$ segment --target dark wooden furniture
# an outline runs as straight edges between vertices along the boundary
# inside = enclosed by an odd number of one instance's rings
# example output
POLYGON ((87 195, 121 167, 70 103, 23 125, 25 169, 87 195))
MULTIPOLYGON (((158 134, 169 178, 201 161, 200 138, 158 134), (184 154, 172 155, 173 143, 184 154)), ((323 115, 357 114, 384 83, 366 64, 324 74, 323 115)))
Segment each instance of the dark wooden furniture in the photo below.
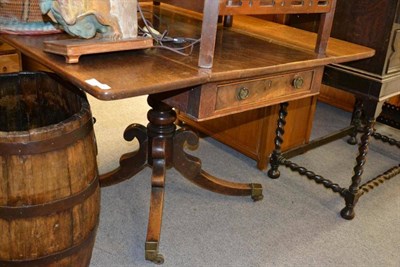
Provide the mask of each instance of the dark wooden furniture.
MULTIPOLYGON (((370 47, 376 50, 375 56, 370 58, 346 64, 350 73, 354 73, 353 77, 361 73, 364 75, 364 86, 372 86, 378 88, 392 87, 399 83, 400 75, 400 18, 400 0, 394 0, 382 1, 374 0, 370 1, 366 0, 356 1, 337 0, 337 6, 331 34, 333 37, 370 47)), ((321 91, 320 99, 331 104, 344 108, 348 110, 353 109, 354 99, 354 95, 337 89, 334 82, 330 82, 331 86, 321 91), (349 103, 344 106, 340 106, 344 102, 349 103)), ((288 16, 285 22, 289 25, 312 31, 317 31, 318 27, 318 17, 314 15, 298 15, 296 16, 288 16)), ((400 98, 395 98, 391 100, 394 104, 400 98)), ((359 87, 361 92, 361 86, 354 85, 353 87, 359 87)), ((397 86, 397 90, 400 90, 400 86, 397 86)))
POLYGON ((337 11, 335 21, 332 30, 332 34, 337 38, 370 47, 376 50, 375 56, 370 58, 342 65, 340 70, 336 72, 336 68, 331 68, 327 74, 327 83, 332 86, 341 88, 340 82, 344 79, 336 79, 328 77, 331 75, 347 75, 341 73, 350 73, 346 76, 351 78, 352 86, 347 86, 346 91, 361 93, 364 95, 372 96, 379 100, 386 99, 396 94, 400 89, 400 0, 381 1, 375 0, 347 1, 339 0, 337 4, 337 11), (365 88, 371 88, 370 92, 366 92, 365 88))
POLYGON ((393 127, 399 129, 400 129, 400 96, 396 96, 398 97, 393 97, 384 103, 383 108, 382 106, 382 111, 378 117, 377 116, 377 121, 393 127))
MULTIPOLYGON (((283 136, 283 128, 287 106, 282 106, 281 116, 277 132, 278 136, 276 140, 277 151, 271 158, 272 169, 268 172, 271 178, 279 177, 278 164, 284 165, 314 180, 344 197, 347 206, 341 211, 342 218, 351 219, 355 217, 354 208, 359 198, 364 194, 370 191, 378 185, 400 173, 400 165, 395 166, 381 175, 362 184, 363 166, 366 160, 370 136, 394 146, 400 147, 400 141, 381 135, 373 130, 375 121, 381 112, 383 104, 391 97, 400 95, 400 1, 396 0, 387 1, 369 0, 352 1, 338 0, 336 13, 332 31, 332 35, 338 38, 374 48, 377 52, 374 57, 343 64, 332 64, 325 69, 323 81, 327 85, 355 95, 356 102, 352 120, 352 126, 345 130, 321 139, 297 150, 303 152, 326 142, 331 141, 350 133, 351 137, 348 143, 357 144, 356 136, 358 131, 363 132, 359 146, 359 154, 350 186, 346 189, 291 162, 283 157, 279 151, 283 136)), ((293 155, 295 151, 289 151, 286 155, 293 155)), ((399 109, 394 108, 392 114, 397 113, 399 109)), ((395 114, 390 116, 396 118, 395 114)))
MULTIPOLYGON (((379 115, 381 111, 380 105, 391 97, 399 94, 400 90, 400 0, 380 1, 362 1, 352 2, 351 1, 338 1, 336 19, 332 30, 335 37, 370 47, 376 50, 375 56, 368 59, 346 64, 339 70, 332 68, 328 69, 326 81, 325 83, 336 88, 343 89, 347 92, 350 92, 357 96, 372 97, 380 104, 374 111, 378 113, 375 117, 379 115), (342 85, 341 82, 345 79, 349 79, 348 83, 342 85), (370 92, 366 93, 364 88, 370 88, 370 92), (348 10, 354 10, 352 13, 348 10)), ((378 120, 385 122, 389 124, 393 121, 392 126, 396 126, 395 121, 389 119, 397 116, 391 116, 390 110, 396 109, 387 104, 378 120)))
MULTIPOLYGON (((232 195, 251 195, 254 200, 262 198, 261 186, 257 184, 240 184, 219 179, 208 174, 202 170, 200 160, 183 152, 184 142, 192 146, 197 145, 197 137, 193 132, 182 129, 177 130, 175 125, 176 115, 172 107, 178 108, 197 120, 205 120, 276 104, 281 102, 309 97, 318 94, 324 65, 369 57, 375 53, 372 49, 333 39, 329 40, 327 55, 314 52, 317 35, 285 26, 244 17, 237 27, 218 31, 212 69, 203 69, 198 67, 199 50, 197 48, 190 57, 183 57, 169 51, 152 49, 82 56, 79 63, 74 65, 66 64, 63 57, 43 52, 43 42, 68 37, 63 34, 47 36, 22 36, 0 35, 1 39, 11 44, 27 56, 32 58, 95 97, 102 100, 113 100, 149 94, 148 103, 152 108, 148 113, 149 123, 147 127, 135 124, 129 125, 124 134, 125 140, 130 141, 137 137, 140 144, 139 150, 122 156, 118 169, 101 176, 100 182, 102 186, 112 185, 130 178, 147 166, 152 168, 152 186, 149 221, 146 242, 146 259, 159 263, 163 261, 162 255, 158 253, 161 225, 166 169, 174 167, 185 177, 201 187, 220 193, 232 195), (248 98, 242 89, 242 84, 248 86, 248 98), (302 37, 295 42, 291 41, 293 35, 302 37), (95 86, 87 81, 95 79, 99 82, 95 86), (110 89, 102 89, 106 84, 110 89)), ((169 34, 173 36, 200 36, 202 28, 199 14, 175 8, 149 6, 148 8, 170 25, 169 34)))

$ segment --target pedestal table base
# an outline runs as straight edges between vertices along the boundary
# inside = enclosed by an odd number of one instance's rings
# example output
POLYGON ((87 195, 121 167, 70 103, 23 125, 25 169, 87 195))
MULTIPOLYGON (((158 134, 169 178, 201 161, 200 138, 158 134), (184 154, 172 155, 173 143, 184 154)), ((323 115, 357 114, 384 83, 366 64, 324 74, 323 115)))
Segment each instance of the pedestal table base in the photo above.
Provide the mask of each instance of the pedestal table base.
POLYGON ((176 118, 176 114, 171 107, 162 102, 162 97, 158 95, 149 95, 148 102, 152 108, 148 113, 148 117, 149 123, 147 127, 137 124, 130 125, 124 132, 124 140, 131 141, 136 138, 139 142, 140 146, 137 151, 123 155, 120 160, 120 165, 117 169, 105 174, 100 177, 100 185, 103 187, 119 183, 132 177, 147 166, 152 168, 152 175, 151 182, 152 186, 149 218, 145 248, 145 258, 158 264, 164 263, 163 257, 158 251, 160 237, 163 207, 166 170, 172 167, 179 171, 182 176, 201 187, 214 192, 222 194, 240 196, 250 196, 255 202, 263 198, 261 185, 251 183, 247 184, 237 183, 226 181, 213 176, 202 170, 201 160, 184 152, 184 146, 187 142, 188 146, 194 147, 198 145, 198 136, 193 132, 183 128, 176 130, 175 122, 176 118))

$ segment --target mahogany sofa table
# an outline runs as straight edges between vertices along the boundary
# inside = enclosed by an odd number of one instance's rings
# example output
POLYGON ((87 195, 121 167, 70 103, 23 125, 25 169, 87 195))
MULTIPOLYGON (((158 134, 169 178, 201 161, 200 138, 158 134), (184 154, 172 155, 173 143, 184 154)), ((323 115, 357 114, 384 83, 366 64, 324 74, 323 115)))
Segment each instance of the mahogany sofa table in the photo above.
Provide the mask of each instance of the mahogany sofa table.
MULTIPOLYGON (((115 170, 101 176, 100 182, 102 186, 112 185, 130 178, 147 166, 152 168, 152 187, 148 228, 145 247, 146 259, 159 263, 163 263, 163 256, 158 253, 161 225, 166 169, 174 167, 186 178, 198 185, 212 191, 230 195, 250 195, 255 200, 262 199, 262 189, 260 184, 242 184, 225 181, 212 176, 203 171, 199 159, 187 154, 183 150, 183 144, 197 145, 198 138, 193 132, 183 129, 176 130, 174 123, 176 116, 173 108, 177 108, 197 120, 203 120, 303 98, 318 94, 324 65, 360 59, 372 56, 374 51, 368 48, 337 40, 330 39, 326 55, 314 53, 314 48, 317 35, 281 25, 246 17, 238 17, 232 28, 218 30, 212 69, 199 68, 197 62, 199 54, 198 47, 190 57, 184 57, 166 50, 157 49, 117 52, 82 56, 78 64, 67 64, 61 56, 43 52, 43 41, 69 38, 64 34, 41 36, 26 36, 0 35, 0 39, 15 47, 27 56, 37 61, 88 93, 101 100, 111 100, 128 98, 143 95, 149 95, 148 102, 152 108, 148 113, 149 125, 145 126, 132 124, 125 130, 124 137, 128 142, 137 137, 141 146, 137 151, 123 155, 120 160, 120 166, 115 170), (91 85, 88 80, 97 80, 98 85, 91 85), (107 85, 110 89, 102 89, 103 85, 107 85)), ((151 8, 169 27, 169 35, 174 36, 200 37, 201 33, 201 22, 199 14, 164 6, 151 8)))

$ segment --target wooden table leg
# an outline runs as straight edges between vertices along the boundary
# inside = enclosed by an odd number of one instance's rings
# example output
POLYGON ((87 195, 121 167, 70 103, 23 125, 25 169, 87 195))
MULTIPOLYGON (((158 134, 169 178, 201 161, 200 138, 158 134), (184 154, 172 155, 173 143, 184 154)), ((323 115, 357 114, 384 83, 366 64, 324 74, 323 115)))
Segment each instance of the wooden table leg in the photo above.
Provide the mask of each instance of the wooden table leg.
POLYGON ((351 179, 352 180, 351 184, 348 189, 344 193, 345 203, 345 207, 341 211, 341 216, 345 219, 350 220, 354 218, 355 216, 354 208, 358 200, 361 195, 360 187, 368 150, 370 139, 374 132, 375 119, 381 112, 383 103, 370 99, 360 99, 356 101, 362 101, 363 103, 358 103, 358 105, 363 106, 363 110, 366 117, 365 125, 358 151, 360 151, 356 159, 356 164, 354 168, 354 174, 351 179))
POLYGON ((149 217, 145 247, 145 259, 153 262, 157 264, 161 264, 165 261, 163 255, 158 253, 159 241, 160 239, 163 209, 164 197, 165 176, 166 172, 166 160, 165 162, 166 154, 166 142, 165 138, 155 137, 152 140, 151 150, 152 152, 152 177, 151 181, 152 187, 150 205, 149 217))
POLYGON ((151 182, 152 186, 148 226, 145 247, 145 258, 157 264, 162 264, 164 260, 163 256, 158 252, 160 237, 163 211, 164 193, 166 170, 173 167, 177 169, 183 176, 196 184, 211 191, 223 194, 241 196, 251 196, 254 201, 263 199, 261 184, 246 184, 230 182, 223 180, 208 174, 201 169, 201 163, 199 159, 184 152, 184 144, 187 143, 193 146, 198 144, 198 137, 191 131, 184 129, 176 130, 176 113, 172 108, 162 102, 162 95, 150 95, 148 98, 148 103, 152 108, 147 115, 149 122, 147 128, 141 125, 133 124, 125 130, 124 138, 128 141, 132 141, 136 137, 139 141, 140 147, 138 151, 121 156, 120 165, 117 169, 101 176, 101 185, 104 186, 112 185, 130 178, 146 166, 152 167, 152 175, 151 182))
POLYGON ((359 153, 356 159, 357 162, 354 168, 354 173, 351 184, 348 190, 344 191, 344 195, 346 206, 342 210, 340 214, 345 219, 349 220, 353 219, 355 215, 354 210, 356 204, 358 200, 361 195, 359 189, 361 183, 361 179, 363 172, 363 167, 366 161, 366 157, 368 152, 369 140, 373 133, 373 127, 375 123, 375 119, 368 119, 365 128, 365 130, 361 138, 361 142, 359 146, 359 153))
POLYGON ((352 145, 356 145, 358 143, 357 140, 357 135, 360 128, 362 124, 361 120, 363 108, 363 101, 361 98, 357 97, 356 98, 356 99, 353 112, 352 115, 351 121, 351 125, 354 126, 353 131, 350 135, 349 140, 348 138, 347 142, 352 145))
POLYGON ((186 143, 193 147, 197 147, 198 143, 198 136, 193 132, 183 128, 176 132, 174 139, 174 159, 173 157, 174 166, 183 176, 197 185, 207 190, 222 194, 240 196, 250 195, 254 201, 261 200, 263 197, 262 192, 262 188, 260 184, 247 184, 230 182, 213 176, 201 169, 201 160, 184 152, 183 148, 186 143))
POLYGON ((271 166, 269 171, 268 172, 268 176, 273 179, 276 179, 280 177, 280 172, 278 168, 279 168, 281 161, 280 163, 281 154, 282 156, 281 148, 282 142, 283 144, 284 127, 286 123, 286 117, 288 113, 287 108, 289 104, 290 103, 286 102, 280 104, 279 116, 277 124, 276 134, 275 141, 275 149, 274 149, 270 158, 270 164, 271 166))
POLYGON ((159 253, 159 243, 161 231, 162 217, 164 198, 164 188, 156 187, 152 187, 150 205, 150 209, 148 225, 147 234, 145 245, 145 259, 153 262, 157 264, 161 264, 165 261, 163 255, 159 253))
POLYGON ((149 123, 147 127, 149 142, 149 152, 150 156, 148 160, 149 163, 152 167, 152 178, 151 182, 152 186, 147 234, 145 246, 145 258, 157 264, 162 264, 164 260, 163 256, 158 251, 161 230, 164 198, 164 191, 166 170, 172 166, 172 156, 173 152, 172 147, 173 138, 176 128, 173 122, 177 119, 175 113, 170 107, 163 103, 154 96, 150 95, 148 98, 148 103, 152 108, 148 113, 149 123))

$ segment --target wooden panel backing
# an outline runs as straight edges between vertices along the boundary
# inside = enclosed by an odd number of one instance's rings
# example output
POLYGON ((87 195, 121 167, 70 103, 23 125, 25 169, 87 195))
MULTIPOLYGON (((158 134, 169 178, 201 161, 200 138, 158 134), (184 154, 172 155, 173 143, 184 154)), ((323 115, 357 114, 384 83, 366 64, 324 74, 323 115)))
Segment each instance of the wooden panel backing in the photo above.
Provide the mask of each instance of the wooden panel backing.
POLYGON ((355 98, 354 94, 329 86, 322 84, 321 86, 320 93, 318 97, 319 102, 320 101, 339 108, 350 112, 353 111, 354 104, 355 102, 355 98))

